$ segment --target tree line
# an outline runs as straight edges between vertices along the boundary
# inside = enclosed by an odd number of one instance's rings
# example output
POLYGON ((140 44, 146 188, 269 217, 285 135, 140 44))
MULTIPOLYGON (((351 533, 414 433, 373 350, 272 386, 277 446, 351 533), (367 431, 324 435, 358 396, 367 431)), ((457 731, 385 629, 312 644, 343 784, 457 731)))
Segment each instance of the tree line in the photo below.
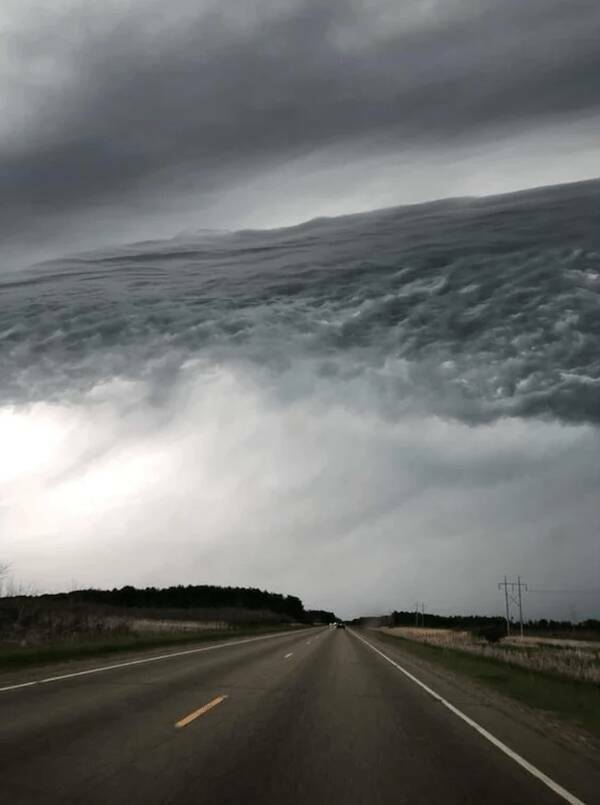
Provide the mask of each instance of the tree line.
POLYGON ((235 608, 270 611, 281 617, 282 621, 307 622, 322 622, 327 623, 336 619, 334 613, 323 610, 306 610, 300 598, 296 596, 269 592, 257 588, 235 587, 225 587, 213 585, 178 585, 165 588, 150 587, 138 588, 128 585, 123 587, 106 590, 91 588, 61 593, 40 595, 35 597, 50 602, 107 606, 129 609, 159 609, 180 610, 212 608, 216 609, 235 608))
MULTIPOLYGON (((505 627, 506 622, 504 617, 500 616, 462 615, 440 615, 433 613, 418 614, 418 625, 433 628, 443 628, 469 631, 484 627, 505 627)), ((524 624, 529 631, 544 632, 600 632, 600 619, 589 619, 575 623, 568 620, 555 620, 542 618, 535 620, 528 620, 524 624)), ((382 626, 415 626, 417 622, 416 611, 394 611, 389 614, 373 618, 358 618, 353 622, 357 625, 371 625, 375 619, 382 626)))

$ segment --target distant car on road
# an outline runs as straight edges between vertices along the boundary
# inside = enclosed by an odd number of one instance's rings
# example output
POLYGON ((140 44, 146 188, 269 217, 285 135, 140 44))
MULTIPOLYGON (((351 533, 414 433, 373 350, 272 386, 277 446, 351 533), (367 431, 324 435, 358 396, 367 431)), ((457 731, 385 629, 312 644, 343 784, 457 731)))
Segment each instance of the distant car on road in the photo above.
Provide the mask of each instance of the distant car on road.
POLYGON ((339 622, 336 624, 336 628, 339 629, 344 629, 346 628, 344 623, 343 622, 339 622))

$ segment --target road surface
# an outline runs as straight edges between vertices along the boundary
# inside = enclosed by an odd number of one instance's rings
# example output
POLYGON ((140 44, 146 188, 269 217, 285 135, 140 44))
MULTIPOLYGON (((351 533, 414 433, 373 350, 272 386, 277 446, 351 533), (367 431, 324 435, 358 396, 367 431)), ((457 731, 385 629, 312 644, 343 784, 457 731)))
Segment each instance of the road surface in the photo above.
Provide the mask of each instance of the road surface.
POLYGON ((561 757, 558 748, 540 734, 496 716, 496 723, 479 700, 455 693, 452 705, 526 760, 558 786, 555 790, 392 664, 396 662, 430 687, 436 684, 435 674, 426 678, 398 651, 369 631, 316 629, 225 645, 161 659, 0 691, 0 801, 12 805, 86 803, 170 803, 308 805, 351 805, 355 803, 517 805, 592 802, 598 779, 574 756, 561 757))

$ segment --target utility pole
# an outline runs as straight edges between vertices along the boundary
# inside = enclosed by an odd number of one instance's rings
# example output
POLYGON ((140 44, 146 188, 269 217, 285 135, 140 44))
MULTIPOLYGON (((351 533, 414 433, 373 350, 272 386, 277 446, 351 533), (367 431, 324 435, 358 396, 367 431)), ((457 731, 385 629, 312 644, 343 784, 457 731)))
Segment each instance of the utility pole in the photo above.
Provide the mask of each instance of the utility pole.
POLYGON ((417 601, 415 605, 415 626, 418 627, 419 625, 419 620, 421 617, 421 626, 424 627, 425 623, 425 618, 424 611, 425 603, 421 601, 421 602, 417 601))
POLYGON ((508 585, 507 578, 505 575, 504 582, 498 583, 498 589, 504 586, 505 600, 506 621, 507 631, 507 636, 511 635, 510 634, 510 615, 509 608, 508 589, 508 585))
POLYGON ((510 636, 510 607, 511 603, 518 606, 519 614, 520 635, 523 637, 523 623, 522 600, 522 590, 528 591, 527 584, 523 583, 519 575, 517 582, 508 582, 505 575, 504 581, 498 583, 498 589, 504 588, 506 614, 507 636, 510 636), (515 597, 515 590, 518 591, 515 597))
POLYGON ((519 609, 520 631, 520 635, 523 639, 523 623, 522 600, 522 585, 527 591, 527 585, 521 583, 520 575, 518 578, 518 603, 519 609))

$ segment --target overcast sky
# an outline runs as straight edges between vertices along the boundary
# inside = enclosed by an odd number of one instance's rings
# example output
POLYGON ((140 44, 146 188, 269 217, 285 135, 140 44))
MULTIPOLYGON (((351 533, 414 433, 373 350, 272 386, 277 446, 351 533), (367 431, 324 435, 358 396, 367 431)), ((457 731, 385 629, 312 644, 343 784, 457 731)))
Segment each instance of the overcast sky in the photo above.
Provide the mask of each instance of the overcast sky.
POLYGON ((330 215, 450 195, 487 193, 596 176, 600 166, 600 5, 594 0, 317 0, 172 0, 38 1, 4 0, 0 13, 0 174, 2 185, 1 239, 5 266, 116 241, 166 236, 190 228, 284 225, 324 214, 330 215))
MULTIPOLYGON (((180 259, 170 245, 120 250, 0 282, 0 561, 12 561, 16 579, 43 591, 71 585, 217 583, 265 586, 350 615, 412 606, 417 597, 436 610, 498 612, 498 575, 520 573, 542 590, 577 586, 575 597, 530 600, 530 614, 578 618, 599 613, 598 484, 598 296, 597 183, 516 200, 399 211, 306 227, 295 234, 263 233, 199 240, 180 259)), ((273 228, 311 219, 449 196, 482 195, 600 175, 600 4, 595 0, 106 0, 2 0, 0 7, 0 271, 78 251, 208 229, 273 228)))

